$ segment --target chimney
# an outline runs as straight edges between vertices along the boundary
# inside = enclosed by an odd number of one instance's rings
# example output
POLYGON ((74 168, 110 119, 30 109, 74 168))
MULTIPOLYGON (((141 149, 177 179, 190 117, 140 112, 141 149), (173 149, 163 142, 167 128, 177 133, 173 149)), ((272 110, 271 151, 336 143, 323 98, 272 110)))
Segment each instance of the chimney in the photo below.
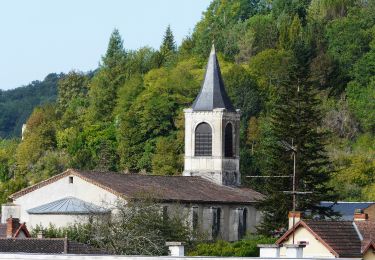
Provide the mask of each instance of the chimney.
POLYGON ((6 237, 8 238, 12 238, 13 236, 13 230, 19 227, 20 223, 19 225, 19 219, 17 218, 12 218, 12 215, 11 217, 7 219, 7 220, 6 237))
POLYGON ((42 230, 37 233, 37 238, 42 239, 44 238, 44 234, 42 230))
POLYGON ((288 229, 290 229, 297 223, 301 220, 301 214, 302 216, 301 212, 297 211, 290 211, 288 215, 289 222, 288 229), (293 219, 294 216, 294 221, 293 219))
POLYGON ((279 258, 280 256, 280 246, 276 244, 258 244, 257 246, 260 250, 259 257, 262 258, 279 258))
POLYGON ((169 254, 170 256, 174 256, 183 257, 185 254, 184 247, 184 243, 182 242, 166 242, 166 246, 168 246, 169 250, 169 254))
POLYGON ((366 213, 364 213, 363 209, 356 209, 354 213, 354 221, 363 221, 368 220, 368 214, 366 213))

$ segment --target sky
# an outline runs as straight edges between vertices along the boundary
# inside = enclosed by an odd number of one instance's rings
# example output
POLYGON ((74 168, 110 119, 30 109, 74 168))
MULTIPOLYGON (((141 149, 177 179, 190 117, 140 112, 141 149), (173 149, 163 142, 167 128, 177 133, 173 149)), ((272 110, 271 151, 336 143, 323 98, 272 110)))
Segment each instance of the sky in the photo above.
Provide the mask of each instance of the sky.
POLYGON ((125 48, 134 50, 144 46, 159 48, 166 27, 170 24, 177 44, 192 31, 195 25, 200 19, 204 10, 208 7, 210 0, 58 0, 0 0, 0 89, 11 89, 25 85, 35 80, 43 80, 46 75, 53 72, 68 72, 72 70, 89 71, 97 67, 101 57, 105 53, 110 35, 114 28, 118 29, 123 38, 125 48))

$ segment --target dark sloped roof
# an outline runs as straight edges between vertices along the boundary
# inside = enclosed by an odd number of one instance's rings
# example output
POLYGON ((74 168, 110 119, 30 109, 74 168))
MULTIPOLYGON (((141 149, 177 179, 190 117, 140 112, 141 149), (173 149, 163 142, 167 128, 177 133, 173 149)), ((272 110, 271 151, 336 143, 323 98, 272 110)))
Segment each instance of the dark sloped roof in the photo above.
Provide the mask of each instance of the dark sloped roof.
POLYGON ((164 201, 171 201, 205 203, 235 203, 246 204, 255 202, 262 199, 263 195, 251 189, 245 188, 237 188, 219 185, 199 177, 177 176, 142 175, 134 174, 123 174, 112 172, 81 171, 69 169, 69 170, 37 184, 29 187, 11 195, 10 197, 14 199, 60 179, 66 176, 75 175, 102 188, 121 196, 129 198, 134 198, 143 193, 151 193, 157 199, 164 201))
POLYGON ((65 198, 45 204, 28 210, 26 211, 30 214, 102 214, 110 212, 109 210, 84 201, 74 197, 65 197, 65 198))
POLYGON ((105 254, 104 251, 85 244, 72 241, 67 241, 62 238, 51 239, 45 238, 18 238, 14 239, 0 238, 0 252, 19 253, 31 253, 54 254, 61 254, 65 253, 72 254, 105 254))
MULTIPOLYGON (((305 220, 301 220, 295 225, 295 229, 300 227, 304 227, 308 230, 324 245, 337 257, 361 257, 361 241, 357 232, 354 227, 353 222, 349 221, 331 221, 305 220)), ((289 229, 276 243, 281 244, 293 233, 293 229, 289 229)))
POLYGON ((341 217, 339 217, 343 220, 353 220, 354 213, 356 209, 364 209, 370 206, 371 205, 375 204, 375 202, 336 202, 338 203, 330 202, 322 202, 321 201, 320 206, 327 207, 332 207, 332 210, 336 212, 340 213, 341 217))
POLYGON ((192 109, 196 111, 210 111, 216 108, 224 108, 230 111, 234 112, 235 110, 225 90, 225 88, 215 50, 213 45, 212 48, 207 65, 206 70, 204 81, 200 92, 192 105, 192 109))
POLYGON ((354 222, 360 232, 363 239, 362 244, 362 252, 368 244, 373 243, 375 240, 375 221, 365 220, 367 221, 356 221, 354 222))
POLYGON ((83 176, 115 191, 127 197, 131 198, 135 197, 141 193, 152 193, 158 199, 165 201, 196 202, 208 202, 213 203, 217 202, 224 203, 248 203, 257 201, 263 198, 261 194, 250 189, 244 188, 238 188, 223 186, 211 182, 200 177, 178 176, 145 175, 131 174, 122 174, 110 172, 86 172, 78 171, 79 175, 83 176))
POLYGON ((305 220, 305 223, 323 240, 338 253, 339 257, 361 257, 361 242, 359 237, 351 221, 325 221, 305 220))

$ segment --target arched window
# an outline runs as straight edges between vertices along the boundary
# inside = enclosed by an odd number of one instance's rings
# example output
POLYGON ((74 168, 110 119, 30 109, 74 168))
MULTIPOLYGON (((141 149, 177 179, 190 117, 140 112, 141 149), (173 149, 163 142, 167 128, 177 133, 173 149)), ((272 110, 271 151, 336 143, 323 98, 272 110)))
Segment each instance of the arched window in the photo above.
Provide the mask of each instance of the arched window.
POLYGON ((201 123, 196 127, 195 134, 195 156, 211 156, 212 154, 212 130, 209 124, 207 123, 201 123))
POLYGON ((233 128, 231 123, 228 123, 225 128, 225 147, 224 145, 225 153, 225 157, 233 157, 233 128))

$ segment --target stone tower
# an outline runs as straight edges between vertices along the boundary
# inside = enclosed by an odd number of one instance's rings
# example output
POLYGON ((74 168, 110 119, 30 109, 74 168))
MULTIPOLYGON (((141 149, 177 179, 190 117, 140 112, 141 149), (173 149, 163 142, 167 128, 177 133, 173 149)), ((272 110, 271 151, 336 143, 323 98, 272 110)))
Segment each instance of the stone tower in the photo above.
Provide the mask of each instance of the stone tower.
POLYGON ((240 111, 234 108, 226 92, 214 46, 213 45, 206 69, 204 81, 201 89, 191 108, 185 109, 185 143, 184 176, 199 176, 210 180, 221 185, 236 186, 240 186, 239 157, 239 139, 240 117, 240 111))

